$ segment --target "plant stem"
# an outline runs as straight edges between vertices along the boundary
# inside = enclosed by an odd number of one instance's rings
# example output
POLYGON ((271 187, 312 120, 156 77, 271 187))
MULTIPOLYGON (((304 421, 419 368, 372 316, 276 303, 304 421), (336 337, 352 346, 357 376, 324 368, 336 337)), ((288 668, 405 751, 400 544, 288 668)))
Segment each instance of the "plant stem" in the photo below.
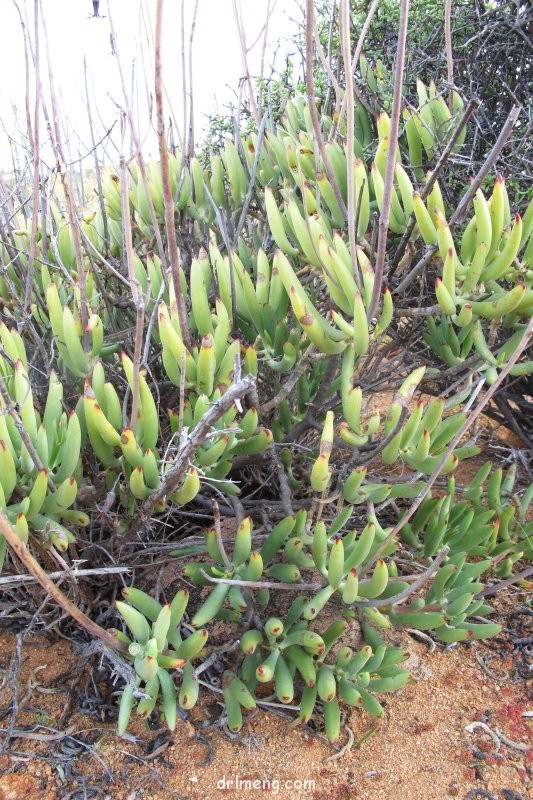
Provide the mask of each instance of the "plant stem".
POLYGON ((194 102, 193 79, 193 43, 199 0, 195 0, 195 4, 191 24, 189 38, 189 62, 188 66, 189 70, 189 120, 188 143, 188 152, 189 158, 194 158, 194 102))
MULTIPOLYGON (((40 178, 40 130, 39 126, 40 112, 40 81, 36 81, 35 92, 34 120, 33 131, 33 180, 32 215, 30 250, 29 249, 24 302, 24 315, 28 315, 31 303, 31 298, 34 284, 35 261, 37 249, 37 232, 39 214, 40 178)), ((35 44, 35 71, 39 73, 39 36, 38 13, 38 0, 34 0, 35 44)), ((29 119, 28 120, 28 137, 31 144, 32 141, 32 132, 29 119)), ((26 69, 27 67, 27 51, 25 46, 26 69)))
POLYGON ((112 648, 127 653, 127 645, 93 621, 64 594, 52 581, 33 556, 24 542, 20 539, 2 510, 0 510, 0 531, 15 554, 48 594, 77 622, 88 631, 91 635, 99 638, 112 648))
POLYGON ((398 594, 388 598, 376 599, 368 601, 356 601, 351 605, 356 608, 373 607, 382 607, 390 605, 395 605, 406 599, 420 589, 438 569, 445 559, 449 552, 449 547, 445 546, 437 555, 433 561, 425 571, 408 587, 398 594))
POLYGON ((31 440, 19 414, 11 398, 3 377, 0 374, 0 395, 6 410, 12 418, 16 428, 27 450, 29 455, 38 471, 46 470, 48 487, 52 493, 57 488, 51 478, 48 470, 41 460, 31 440))
MULTIPOLYGON (((110 23, 111 35, 115 43, 114 48, 114 54, 117 63, 124 101, 127 118, 131 135, 135 149, 135 153, 150 215, 159 255, 162 264, 166 264, 166 259, 161 232, 150 189, 150 184, 142 151, 140 140, 134 120, 132 105, 127 92, 125 80, 115 34, 111 13, 111 9, 107 9, 110 23)), ((106 214, 103 219, 106 220, 106 214)), ((165 270, 163 274, 165 277, 165 270)))
POLYGON ((139 519, 133 526, 133 530, 138 530, 154 510, 155 505, 177 489, 189 464, 190 460, 213 426, 231 407, 235 401, 242 398, 255 388, 255 377, 246 374, 239 382, 230 387, 226 393, 205 413, 196 427, 188 434, 180 448, 173 464, 166 474, 160 486, 144 501, 139 511, 139 519))
MULTIPOLYGON (((448 458, 453 452, 461 439, 480 415, 495 393, 500 387, 514 365, 527 347, 533 335, 533 318, 531 318, 520 342, 493 384, 488 389, 476 407, 470 414, 460 429, 450 442, 433 473, 429 478, 423 491, 418 496, 409 509, 386 537, 365 567, 364 572, 368 571, 379 558, 387 546, 414 515, 435 483, 448 458)), ((365 573, 361 573, 360 578, 365 573)))
POLYGON ((261 116, 256 103, 253 86, 248 63, 248 54, 249 50, 247 47, 245 29, 240 8, 235 0, 232 0, 233 13, 240 49, 244 80, 248 89, 248 94, 251 110, 257 125, 260 123, 261 116))
POLYGON ((169 169, 169 156, 165 130, 162 83, 162 67, 161 50, 163 15, 163 0, 157 0, 155 38, 155 94, 161 171, 164 201, 165 223, 170 264, 182 340, 188 350, 192 349, 190 336, 188 328, 187 314, 180 281, 179 255, 177 245, 174 211, 174 203, 171 191, 169 169))
POLYGON ((348 235, 352 269, 356 283, 360 288, 361 278, 356 249, 356 218, 354 188, 354 84, 350 50, 350 12, 348 0, 341 0, 339 12, 340 18, 340 29, 341 43, 345 74, 345 94, 347 114, 347 136, 346 140, 347 174, 347 187, 348 235))
POLYGON ((67 169, 67 162, 65 156, 59 124, 59 114, 49 48, 44 12, 41 5, 41 19, 46 47, 48 66, 48 71, 54 136, 52 137, 52 145, 58 162, 57 167, 67 204, 68 217, 74 245, 77 279, 80 291, 80 315, 82 331, 82 340, 84 351, 88 345, 88 335, 87 326, 89 314, 88 307, 85 269, 81 244, 80 227, 67 169))
MULTIPOLYGON (((420 192, 421 199, 425 199, 431 191, 442 170, 447 162, 458 139, 462 131, 479 104, 477 99, 473 98, 469 102, 453 134, 441 155, 434 169, 420 192)), ((416 217, 411 214, 408 224, 392 261, 387 280, 390 281, 396 270, 402 258, 416 223, 416 217)))
POLYGON ((400 7, 400 17, 394 83, 387 161, 384 182, 383 204, 379 221, 379 233, 375 269, 375 279, 370 304, 367 310, 367 318, 370 322, 375 314, 382 288, 388 233, 396 159, 396 154, 402 99, 402 87, 405 59, 409 4, 409 0, 401 0, 400 7))
POLYGON ((492 169, 497 159, 504 147, 522 110, 522 106, 518 105, 514 105, 509 113, 505 123, 498 138, 475 177, 451 218, 449 223, 450 229, 462 222, 469 206, 482 182, 492 169))
POLYGON ((451 22, 452 0, 445 0, 444 17, 444 26, 445 44, 447 71, 448 93, 448 102, 450 113, 453 113, 453 58, 452 45, 451 22))
POLYGON ((130 420, 130 427, 135 433, 139 414, 140 377, 139 373, 143 340, 144 312, 144 300, 141 288, 135 274, 130 211, 129 206, 129 178, 125 158, 121 155, 120 160, 121 182, 121 202, 123 233, 123 242, 130 287, 136 313, 135 337, 133 361, 132 406, 130 420))
POLYGON ((222 538, 220 510, 217 502, 213 498, 213 508, 214 526, 217 544, 224 563, 227 569, 231 569, 231 562, 226 552, 222 538))
MULTIPOLYGON (((516 105, 511 109, 498 138, 462 199, 448 223, 451 230, 462 222, 468 208, 481 184, 494 165, 509 137, 521 111, 522 106, 516 105)), ((438 245, 431 245, 410 273, 406 276, 398 287, 394 290, 394 294, 398 294, 405 290, 410 285, 429 262, 438 249, 438 245)))
POLYGON ((309 110, 312 122, 314 141, 318 146, 327 175, 342 213, 347 220, 348 212, 329 159, 325 147, 319 122, 314 85, 313 64, 313 42, 314 20, 314 4, 313 0, 306 0, 306 87, 309 110))
POLYGON ((242 579, 220 578, 216 578, 207 574, 204 570, 199 570, 203 577, 207 579, 211 583, 218 584, 220 583, 231 586, 237 586, 258 589, 276 589, 288 591, 307 591, 314 592, 318 591, 324 587, 325 583, 288 583, 273 581, 247 581, 242 579))
MULTIPOLYGON (((353 74, 357 67, 365 39, 372 20, 377 10, 380 0, 373 0, 372 4, 367 13, 366 18, 360 33, 352 61, 351 69, 353 74)), ((337 128, 341 127, 346 109, 346 94, 345 92, 340 110, 337 124, 337 128)), ((375 111, 370 106, 361 93, 357 95, 367 110, 371 113, 375 115, 375 111)), ((353 89, 356 89, 355 84, 353 89)))
POLYGON ((504 580, 500 581, 494 585, 488 586, 476 594, 474 599, 481 599, 495 594, 502 589, 508 586, 510 586, 522 580, 526 580, 532 576, 533 576, 533 567, 526 567, 524 570, 504 580))

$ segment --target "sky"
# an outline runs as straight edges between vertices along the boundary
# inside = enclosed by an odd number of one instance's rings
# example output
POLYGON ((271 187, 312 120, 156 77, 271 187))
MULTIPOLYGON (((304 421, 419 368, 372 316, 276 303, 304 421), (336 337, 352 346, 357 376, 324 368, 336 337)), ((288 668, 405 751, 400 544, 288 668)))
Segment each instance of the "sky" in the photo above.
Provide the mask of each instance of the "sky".
MULTIPOLYGON (((146 111, 153 85, 153 35, 156 0, 100 0, 99 11, 101 18, 94 18, 92 0, 40 0, 45 19, 54 79, 62 117, 65 121, 68 158, 73 161, 91 149, 85 91, 84 60, 87 66, 87 80, 97 142, 118 121, 124 105, 116 58, 112 52, 110 36, 112 22, 116 37, 116 45, 130 94, 134 74, 139 111, 137 121, 144 149, 148 154, 157 152, 156 140, 146 111)), ((243 68, 231 0, 199 0, 193 51, 193 72, 195 107, 195 139, 199 138, 208 116, 235 100, 243 68)), ((34 0, 0 0, 0 17, 3 35, 0 51, 0 73, 3 77, 0 89, 0 170, 11 170, 9 138, 22 142, 17 130, 25 130, 25 77, 23 36, 17 5, 33 37, 34 0)), ((172 110, 179 127, 183 119, 182 105, 180 16, 181 0, 164 0, 163 71, 167 96, 165 108, 168 115, 172 110)), ((278 66, 282 66, 286 54, 296 51, 292 39, 296 30, 295 20, 302 20, 301 0, 270 0, 269 43, 265 58, 267 66, 273 63, 273 49, 278 45, 278 66)), ((268 0, 237 0, 242 13, 248 46, 253 45, 265 21, 268 0)), ((117 159, 120 143, 119 125, 116 124, 106 155, 109 160, 117 159)), ((260 71, 262 40, 248 53, 251 73, 260 71)), ((48 98, 48 84, 44 38, 41 31, 41 72, 44 91, 48 98)), ((196 0, 183 0, 186 13, 186 39, 196 0)), ((43 159, 47 162, 49 157, 43 144, 43 159)), ((125 141, 122 147, 127 151, 131 142, 125 141)), ((30 105, 33 110, 33 85, 30 105)))

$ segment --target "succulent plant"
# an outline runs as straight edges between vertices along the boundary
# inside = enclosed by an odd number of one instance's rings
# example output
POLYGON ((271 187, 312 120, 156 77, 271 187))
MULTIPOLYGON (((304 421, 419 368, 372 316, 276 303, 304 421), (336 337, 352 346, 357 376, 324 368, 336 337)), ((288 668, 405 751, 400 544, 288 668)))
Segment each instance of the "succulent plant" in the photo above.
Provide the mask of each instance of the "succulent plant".
MULTIPOLYGON (((172 555, 200 557, 186 564, 178 577, 209 591, 183 626, 189 595, 181 588, 166 606, 132 586, 115 605, 129 631, 115 634, 133 670, 121 694, 118 728, 124 734, 133 709, 144 719, 159 705, 173 730, 178 706, 187 711, 197 703, 201 684, 194 661, 204 661, 209 622, 221 619, 241 652, 225 658, 220 687, 229 731, 240 731, 244 712, 259 704, 258 685, 271 683, 280 703, 297 706, 303 724, 319 713, 331 742, 339 737, 342 704, 379 716, 383 710, 376 695, 398 690, 409 681, 405 652, 382 639, 377 630, 408 626, 430 631, 444 644, 498 635, 500 626, 485 619, 492 609, 484 602, 482 576, 491 571, 507 579, 520 559, 532 558, 530 508, 533 490, 517 491, 516 469, 483 465, 465 488, 453 476, 461 461, 481 453, 474 436, 465 438, 478 385, 500 383, 502 371, 516 378, 531 374, 531 361, 520 359, 533 310, 532 268, 533 200, 523 214, 512 214, 504 178, 498 174, 490 193, 483 186, 472 192, 473 213, 464 225, 447 203, 447 188, 424 174, 457 128, 465 103, 455 90, 447 103, 434 85, 417 82, 418 106, 403 109, 399 144, 389 156, 392 121, 383 110, 374 118, 358 100, 354 106, 354 150, 351 154, 337 119, 323 115, 324 148, 317 149, 311 111, 303 95, 291 96, 278 124, 247 133, 204 158, 175 153, 168 157, 169 199, 161 162, 103 174, 100 208, 71 220, 52 202, 48 219, 39 214, 29 306, 24 315, 16 298, 24 296, 32 229, 20 209, 13 216, 8 237, 0 243, 0 302, 6 321, 0 322, 0 507, 21 542, 67 551, 76 527, 89 524, 92 515, 78 508, 83 474, 98 478, 125 530, 195 502, 207 508, 217 494, 234 502, 240 519, 229 547, 217 522, 205 532, 205 543, 172 555), (375 257, 374 224, 390 193, 388 239, 410 258, 424 250, 420 296, 426 296, 424 346, 394 374, 380 378, 378 364, 393 349, 404 302, 418 315, 401 282, 387 286, 375 257), (258 531, 256 513, 238 501, 248 466, 265 482, 265 464, 278 479, 282 511, 263 516, 265 531, 258 531), (46 400, 41 400, 27 341, 52 355, 46 400), (168 219, 174 220, 182 258, 166 258, 168 219), (374 410, 368 401, 384 382, 392 394, 386 409, 374 410), (394 555, 402 543, 422 570, 420 577, 394 555), (342 638, 357 619, 362 635, 360 647, 348 647, 342 638), (356 220, 346 214, 352 189, 356 200, 356 220), (338 617, 323 630, 324 611, 338 617), (289 608, 280 602, 281 592, 290 592, 289 608), (449 368, 459 380, 446 386, 449 368), (421 400, 421 387, 436 395, 421 400)), ((360 72, 378 99, 391 76, 361 56, 360 72)), ((465 134, 462 129, 452 150, 459 153, 465 134)), ((7 546, 0 536, 0 566, 7 546)), ((416 266, 405 280, 417 279, 416 266)))
POLYGON ((183 669, 179 703, 182 708, 192 708, 198 696, 197 682, 192 669, 191 661, 198 658, 208 639, 208 631, 203 627, 183 639, 180 627, 190 597, 187 589, 178 591, 171 602, 162 606, 148 594, 134 587, 129 587, 121 590, 126 602, 116 601, 116 607, 129 629, 131 637, 118 631, 118 638, 128 646, 128 657, 132 659, 135 674, 134 685, 126 683, 121 696, 118 720, 118 734, 125 733, 134 705, 139 718, 147 718, 159 702, 168 726, 173 731, 176 723, 176 710, 178 698, 174 681, 168 670, 183 669))

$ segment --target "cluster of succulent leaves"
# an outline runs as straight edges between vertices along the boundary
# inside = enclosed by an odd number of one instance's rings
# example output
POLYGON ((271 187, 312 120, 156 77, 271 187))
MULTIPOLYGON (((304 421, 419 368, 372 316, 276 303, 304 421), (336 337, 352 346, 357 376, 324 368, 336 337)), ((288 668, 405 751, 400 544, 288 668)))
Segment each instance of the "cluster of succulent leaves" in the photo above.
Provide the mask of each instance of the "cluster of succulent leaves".
MULTIPOLYGON (((165 607, 132 586, 117 607, 130 632, 122 635, 136 675, 123 691, 118 730, 125 731, 134 704, 140 717, 149 716, 159 701, 169 727, 176 723, 176 701, 186 710, 195 706, 200 686, 193 662, 202 659, 211 619, 232 623, 243 654, 229 663, 221 683, 230 730, 241 729, 243 709, 255 708, 258 684, 272 681, 279 701, 290 705, 298 694, 301 720, 308 721, 320 703, 329 739, 339 736, 340 701, 379 715, 382 709, 374 694, 397 689, 408 681, 403 651, 384 642, 375 629, 402 625, 430 631, 444 643, 495 635, 501 627, 485 619, 492 609, 482 600, 480 577, 492 568, 506 578, 521 557, 531 558, 530 488, 521 498, 514 493, 515 470, 482 466, 466 490, 457 488, 452 474, 460 461, 481 452, 471 441, 461 443, 446 458, 447 485, 427 494, 416 514, 391 538, 390 533, 437 466, 467 419, 462 407, 481 378, 489 385, 516 349, 533 310, 533 202, 522 216, 512 215, 503 177, 498 176, 489 195, 478 189, 469 221, 458 234, 438 182, 423 200, 426 171, 454 130, 465 103, 455 92, 453 113, 436 88, 418 81, 418 108, 406 107, 397 155, 389 229, 391 241, 399 241, 413 215, 410 249, 433 248, 427 272, 434 275, 438 316, 427 319, 428 363, 460 368, 469 360, 457 394, 413 401, 423 377, 440 368, 416 367, 398 385, 385 415, 368 410, 364 376, 369 357, 387 342, 395 313, 391 291, 385 286, 375 318, 367 320, 375 283, 371 242, 376 215, 382 209, 390 123, 385 111, 375 120, 356 103, 354 155, 347 153, 343 128, 326 115, 320 120, 337 192, 315 147, 309 108, 301 95, 288 100, 281 123, 226 142, 204 165, 197 157, 170 156, 170 176, 182 262, 178 273, 189 329, 181 330, 176 288, 157 251, 156 237, 165 238, 163 186, 159 163, 149 164, 147 184, 136 164, 130 164, 128 208, 133 230, 134 280, 144 300, 145 369, 137 371, 121 332, 134 318, 125 293, 122 186, 117 175, 105 173, 99 204, 74 229, 51 201, 52 221, 39 220, 30 320, 53 359, 46 400, 36 404, 33 378, 19 299, 24 295, 32 227, 19 211, 8 241, 0 245, 0 301, 7 324, 0 323, 0 503, 21 539, 65 552, 92 514, 76 498, 84 475, 101 473, 102 492, 115 491, 124 530, 158 491, 154 516, 193 503, 199 493, 243 494, 233 470, 234 461, 278 452, 295 508, 305 496, 341 498, 333 521, 302 509, 278 521, 257 548, 250 516, 239 522, 230 558, 215 527, 205 533, 204 560, 185 565, 183 578, 212 590, 184 628, 187 591, 183 589, 165 607), (219 416, 198 445, 178 487, 165 494, 165 479, 186 439, 241 375, 252 375, 258 383, 248 405, 234 404, 219 416), (394 557, 401 544, 429 565, 445 546, 449 552, 428 586, 415 593, 394 557), (292 446, 294 431, 306 423, 322 431, 311 459, 292 446), (357 212, 357 245, 351 253, 345 214, 351 165, 357 212), (361 618, 364 642, 356 652, 341 643, 347 619, 361 618), (385 467, 401 464, 410 471, 385 483, 367 465, 375 455, 385 467), (319 634, 314 623, 326 606, 340 617, 319 634), (285 615, 280 616, 278 582, 296 598, 285 615), (138 415, 128 418, 132 394, 138 395, 138 415), (179 695, 169 669, 182 676, 179 695)), ((512 376, 531 374, 532 361, 515 364, 512 376)))
MULTIPOLYGON (((524 111, 515 130, 514 145, 507 153, 506 166, 510 195, 517 201, 531 196, 531 138, 527 134, 528 119, 531 112, 531 91, 530 48, 523 46, 532 18, 531 4, 505 2, 455 0, 450 22, 453 45, 454 88, 471 97, 483 98, 480 107, 474 113, 461 159, 453 164, 455 176, 448 175, 448 188, 460 189, 471 171, 476 171, 499 134, 507 116, 514 104, 522 104, 524 111), (517 63, 525 66, 515 69, 517 63)), ((394 0, 381 0, 369 25, 367 20, 368 6, 363 3, 354 3, 351 14, 350 42, 354 51, 363 25, 367 24, 363 50, 364 56, 355 75, 359 90, 371 109, 391 111, 395 73, 397 33, 401 6, 394 0)), ((432 77, 439 83, 448 72, 445 32, 446 3, 435 0, 412 0, 410 4, 402 96, 412 102, 416 99, 415 87, 416 77, 428 83, 432 77)), ((320 40, 333 72, 342 85, 344 71, 344 62, 340 40, 338 14, 330 2, 315 2, 315 14, 320 40)), ((326 113, 332 113, 336 100, 327 72, 319 61, 315 69, 317 96, 323 102, 326 113)))

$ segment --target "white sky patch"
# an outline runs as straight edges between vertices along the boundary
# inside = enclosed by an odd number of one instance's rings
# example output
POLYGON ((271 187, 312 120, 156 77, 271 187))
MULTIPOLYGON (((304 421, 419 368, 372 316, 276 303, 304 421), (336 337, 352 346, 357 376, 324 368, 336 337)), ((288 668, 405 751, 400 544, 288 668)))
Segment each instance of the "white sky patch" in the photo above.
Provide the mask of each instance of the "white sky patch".
MULTIPOLYGON (((46 23, 50 55, 69 159, 74 161, 91 149, 84 72, 85 60, 90 101, 96 140, 100 140, 119 117, 124 104, 116 59, 112 52, 110 26, 112 19, 119 54, 126 79, 128 94, 135 96, 136 118, 144 151, 157 153, 156 140, 147 110, 153 98, 153 37, 156 0, 100 0, 100 18, 92 18, 92 0, 41 0, 46 23)), ((199 0, 193 48, 193 69, 196 140, 200 135, 210 113, 225 111, 224 106, 236 101, 243 67, 231 0, 199 0)), ((19 15, 14 0, 0 0, 0 19, 3 34, 0 52, 0 73, 3 77, 0 93, 0 169, 12 170, 12 159, 9 137, 22 144, 26 130, 24 46, 19 15)), ((180 0, 166 0, 164 7, 163 72, 167 96, 165 102, 166 116, 173 115, 180 131, 183 126, 180 0)), ((296 30, 295 20, 302 20, 301 0, 271 0, 272 12, 269 20, 268 45, 265 55, 265 71, 268 76, 277 50, 276 68, 283 68, 287 54, 298 52, 293 40, 296 30)), ((266 18, 267 0, 239 0, 249 47, 256 41, 266 18)), ((44 36, 40 28, 41 76, 45 98, 50 113, 48 78, 44 36)), ((33 18, 34 0, 16 0, 33 40, 33 18)), ((253 76, 260 73, 262 41, 261 36, 249 54, 249 67, 253 76)), ((117 160, 120 143, 119 125, 115 124, 113 143, 108 143, 106 158, 111 161, 117 160)), ((50 166, 54 162, 46 146, 46 124, 41 119, 41 134, 44 161, 50 166)), ((185 28, 187 41, 195 0, 184 0, 187 18, 185 28)), ((31 78, 30 109, 33 117, 34 95, 31 78)), ((123 148, 129 153, 130 143, 127 139, 123 148)), ((24 157, 19 148, 18 158, 24 157)))

